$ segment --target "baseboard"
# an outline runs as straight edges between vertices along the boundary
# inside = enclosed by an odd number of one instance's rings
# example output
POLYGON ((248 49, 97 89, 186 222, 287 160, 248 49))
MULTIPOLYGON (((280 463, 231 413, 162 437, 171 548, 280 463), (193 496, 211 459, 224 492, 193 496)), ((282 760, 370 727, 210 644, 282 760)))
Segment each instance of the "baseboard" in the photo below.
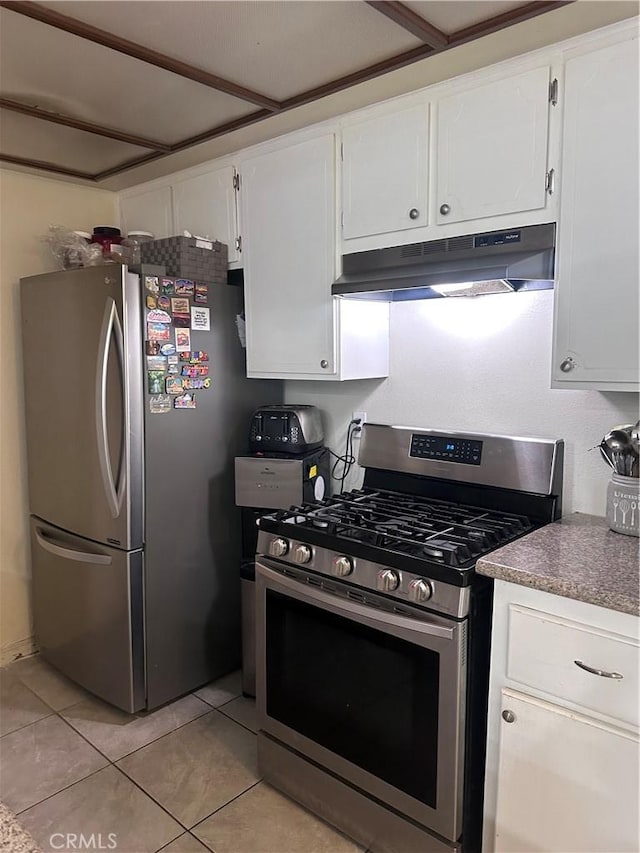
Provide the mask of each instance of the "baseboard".
POLYGON ((37 650, 34 637, 33 636, 10 643, 0 647, 0 666, 5 666, 19 658, 29 656, 35 653, 37 650))

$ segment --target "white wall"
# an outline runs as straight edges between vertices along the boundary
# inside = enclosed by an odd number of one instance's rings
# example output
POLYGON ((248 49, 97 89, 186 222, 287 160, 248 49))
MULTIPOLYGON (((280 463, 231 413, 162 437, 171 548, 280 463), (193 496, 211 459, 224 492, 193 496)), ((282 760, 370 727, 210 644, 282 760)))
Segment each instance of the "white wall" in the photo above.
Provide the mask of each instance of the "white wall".
MULTIPOLYGON (((48 246, 41 241, 50 224, 62 224, 74 229, 90 231, 94 225, 109 225, 115 221, 115 194, 107 191, 0 169, 0 365, 0 562, 0 665, 32 650, 32 620, 30 604, 30 570, 26 452, 24 437, 24 408, 22 390, 22 361, 20 332, 19 277, 51 271, 57 268, 48 246)), ((68 381, 73 381, 73 368, 71 364, 68 381)))
MULTIPOLYGON (((286 382, 285 395, 287 402, 312 403, 324 411, 328 446, 343 453, 347 424, 354 410, 365 410, 369 421, 419 427, 559 438, 565 439, 564 514, 574 511, 604 515, 606 487, 610 474, 598 451, 588 452, 613 425, 634 422, 638 417, 638 395, 633 393, 559 390, 550 389, 550 367, 552 343, 553 291, 395 303, 391 306, 391 366, 389 379, 351 382, 286 382)), ((358 484, 361 472, 354 470, 346 485, 358 484)))

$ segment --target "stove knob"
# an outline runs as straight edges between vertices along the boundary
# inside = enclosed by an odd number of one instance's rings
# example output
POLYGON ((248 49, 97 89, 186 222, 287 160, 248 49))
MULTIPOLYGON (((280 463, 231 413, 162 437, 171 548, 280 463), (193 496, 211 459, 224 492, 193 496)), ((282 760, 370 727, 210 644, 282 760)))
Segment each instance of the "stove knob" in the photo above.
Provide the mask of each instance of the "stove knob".
POLYGON ((353 570, 353 561, 348 557, 344 556, 336 557, 333 563, 332 572, 335 576, 342 577, 350 575, 353 570))
POLYGON ((414 579, 409 585, 409 598, 413 601, 418 603, 427 601, 433 596, 433 589, 432 585, 429 581, 422 579, 414 579))
POLYGON ((378 572, 377 581, 377 589, 381 591, 387 592, 396 590, 399 586, 400 580, 398 573, 389 569, 385 569, 378 572))
POLYGON ((269 547, 269 555, 276 557, 281 557, 287 554, 289 549, 289 545, 288 541, 282 538, 276 538, 271 541, 269 547))
POLYGON ((296 563, 303 564, 309 563, 311 559, 312 555, 311 548, 306 545, 302 544, 297 547, 294 552, 294 559, 296 563))

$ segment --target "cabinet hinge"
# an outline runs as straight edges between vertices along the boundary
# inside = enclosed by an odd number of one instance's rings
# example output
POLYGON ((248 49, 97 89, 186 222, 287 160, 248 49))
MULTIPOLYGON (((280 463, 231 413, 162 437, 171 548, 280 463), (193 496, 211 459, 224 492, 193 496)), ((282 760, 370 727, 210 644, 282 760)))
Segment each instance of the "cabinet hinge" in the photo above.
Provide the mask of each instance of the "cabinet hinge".
POLYGON ((546 173, 545 190, 549 195, 553 194, 555 187, 555 170, 552 168, 546 173))
POLYGON ((558 102, 558 79, 554 78, 551 82, 549 86, 549 101, 551 105, 556 106, 558 102))
POLYGON ((239 191, 240 187, 240 174, 234 170, 233 179, 233 186, 234 190, 239 191))
POLYGON ((235 247, 237 252, 241 253, 242 251, 242 237, 240 236, 236 238, 235 243, 235 247))

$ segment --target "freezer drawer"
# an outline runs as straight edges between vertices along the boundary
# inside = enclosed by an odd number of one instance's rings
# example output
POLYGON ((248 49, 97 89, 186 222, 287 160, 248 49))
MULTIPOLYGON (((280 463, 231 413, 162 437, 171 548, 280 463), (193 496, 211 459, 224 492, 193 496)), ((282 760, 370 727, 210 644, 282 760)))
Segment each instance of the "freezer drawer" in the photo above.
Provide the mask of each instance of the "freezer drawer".
POLYGON ((143 598, 143 551, 124 552, 70 534, 31 516, 31 535, 33 575, 33 598, 36 641, 44 658, 70 678, 104 700, 127 711, 137 711, 145 706, 143 598))

